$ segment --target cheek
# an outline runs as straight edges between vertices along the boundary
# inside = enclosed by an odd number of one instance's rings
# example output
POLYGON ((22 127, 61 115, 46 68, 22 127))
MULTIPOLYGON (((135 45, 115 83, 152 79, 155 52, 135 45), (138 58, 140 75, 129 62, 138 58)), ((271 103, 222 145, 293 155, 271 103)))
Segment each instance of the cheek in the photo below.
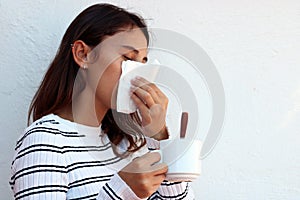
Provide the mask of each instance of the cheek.
POLYGON ((116 91, 119 79, 121 75, 121 65, 119 62, 115 62, 107 67, 100 79, 97 87, 96 98, 99 102, 99 100, 106 106, 110 108, 115 108, 116 96, 116 91))

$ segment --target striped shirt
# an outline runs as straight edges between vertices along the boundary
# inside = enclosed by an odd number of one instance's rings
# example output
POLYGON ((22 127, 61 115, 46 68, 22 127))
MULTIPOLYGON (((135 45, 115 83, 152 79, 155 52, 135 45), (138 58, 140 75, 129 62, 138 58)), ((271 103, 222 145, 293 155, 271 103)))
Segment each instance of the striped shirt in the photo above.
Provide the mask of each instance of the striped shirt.
MULTIPOLYGON (((145 146, 138 151, 123 159, 115 155, 107 135, 102 133, 100 127, 90 127, 82 125, 63 119, 56 115, 50 114, 34 122, 26 129, 17 142, 15 150, 15 155, 12 164, 12 174, 10 182, 14 195, 15 199, 43 199, 60 200, 65 199, 74 200, 78 199, 121 200, 135 200, 139 199, 126 183, 120 178, 117 172, 131 162, 133 158, 143 155, 148 152, 148 148, 155 148, 157 141, 147 138, 147 146, 145 146)), ((148 198, 149 200, 160 199, 194 199, 193 193, 188 183, 184 182, 180 183, 173 183, 164 181, 155 193, 148 198)), ((122 142, 118 149, 120 151, 126 150, 126 143, 122 142)))

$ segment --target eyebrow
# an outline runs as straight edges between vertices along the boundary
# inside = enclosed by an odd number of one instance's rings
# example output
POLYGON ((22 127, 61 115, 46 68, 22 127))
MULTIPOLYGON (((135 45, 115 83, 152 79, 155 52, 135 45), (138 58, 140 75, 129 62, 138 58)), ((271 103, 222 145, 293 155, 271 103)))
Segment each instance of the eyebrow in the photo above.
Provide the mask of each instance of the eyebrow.
MULTIPOLYGON (((132 50, 135 54, 138 54, 140 52, 138 50, 131 46, 126 45, 122 45, 122 47, 132 50)), ((143 61, 147 62, 149 60, 147 59, 149 58, 145 57, 144 56, 143 61)))

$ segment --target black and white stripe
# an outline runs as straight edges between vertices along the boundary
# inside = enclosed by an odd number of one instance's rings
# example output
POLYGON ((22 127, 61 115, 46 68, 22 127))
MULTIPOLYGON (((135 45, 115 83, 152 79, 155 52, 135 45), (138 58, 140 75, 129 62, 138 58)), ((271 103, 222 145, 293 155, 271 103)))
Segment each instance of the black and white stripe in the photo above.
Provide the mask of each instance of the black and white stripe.
MULTIPOLYGON (((16 150, 14 161, 12 163, 12 174, 10 184, 14 192, 15 199, 52 199, 56 200, 60 199, 83 200, 102 199, 108 200, 137 199, 129 186, 125 184, 118 175, 119 167, 126 165, 122 158, 117 156, 113 153, 112 147, 106 135, 102 135, 103 139, 99 138, 99 132, 98 128, 92 129, 86 129, 85 134, 81 134, 75 129, 76 125, 69 122, 54 115, 49 115, 36 122, 29 128, 17 142, 15 150, 16 150)), ((187 184, 177 183, 163 182, 158 191, 148 198, 149 200, 164 199, 186 199, 189 189, 187 184)), ((145 146, 145 153, 147 151, 145 146)))
POLYGON ((114 164, 122 160, 124 158, 116 157, 118 156, 104 160, 98 161, 89 161, 79 162, 73 163, 67 166, 67 171, 70 172, 79 168, 84 168, 95 167, 106 166, 114 164))
POLYGON ((106 182, 110 180, 113 176, 113 174, 109 175, 97 176, 86 178, 82 178, 84 179, 77 180, 71 183, 69 183, 68 187, 71 189, 77 187, 79 187, 83 185, 90 184, 98 182, 106 182))
POLYGON ((164 181, 160 184, 163 186, 177 185, 181 184, 183 182, 172 182, 164 181))
POLYGON ((70 152, 97 152, 104 151, 110 148, 111 148, 111 144, 109 143, 106 144, 101 146, 63 146, 61 147, 53 145, 47 144, 34 144, 27 147, 19 151, 14 161, 18 159, 31 153, 38 152, 43 152, 58 153, 62 154, 70 152))
POLYGON ((98 193, 93 193, 95 194, 80 196, 75 198, 71 198, 68 200, 96 200, 96 198, 98 195, 98 193))
POLYGON ((60 135, 66 137, 85 137, 85 135, 81 134, 80 134, 77 132, 70 132, 62 131, 56 128, 42 127, 34 127, 26 132, 17 142, 15 150, 16 150, 21 146, 24 139, 30 135, 33 134, 37 133, 41 134, 49 134, 60 135))
POLYGON ((117 195, 114 191, 109 185, 109 184, 106 183, 103 187, 104 191, 109 195, 112 200, 122 200, 122 198, 117 195))
POLYGON ((30 187, 25 189, 17 192, 14 196, 16 200, 24 198, 29 196, 46 193, 47 192, 56 192, 67 193, 68 189, 68 187, 64 185, 42 185, 44 186, 40 186, 30 187))
POLYGON ((57 120, 51 119, 49 120, 41 120, 35 123, 35 125, 41 125, 45 123, 58 124, 60 123, 56 121, 57 120))
POLYGON ((43 173, 47 173, 51 174, 54 173, 67 174, 67 170, 65 166, 59 165, 35 165, 33 166, 22 168, 14 173, 11 178, 10 184, 13 185, 15 184, 16 180, 22 177, 30 175, 32 176, 34 173, 38 174, 43 173))
MULTIPOLYGON (((185 198, 188 194, 189 184, 186 184, 186 188, 185 189, 182 193, 171 195, 167 195, 161 194, 161 193, 157 191, 148 198, 148 200, 158 200, 156 199, 163 200, 168 199, 177 200, 181 200, 185 198)), ((170 186, 173 184, 168 185, 170 186)))

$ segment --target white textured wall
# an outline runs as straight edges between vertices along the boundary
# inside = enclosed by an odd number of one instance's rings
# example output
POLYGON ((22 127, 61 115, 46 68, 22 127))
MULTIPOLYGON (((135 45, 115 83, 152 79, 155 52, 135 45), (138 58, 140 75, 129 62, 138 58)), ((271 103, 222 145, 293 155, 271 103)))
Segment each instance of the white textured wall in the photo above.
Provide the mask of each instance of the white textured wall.
MULTIPOLYGON (((193 186, 198 199, 212 200, 219 199, 225 200, 264 199, 280 200, 284 199, 293 200, 300 199, 300 55, 300 1, 296 0, 277 1, 273 0, 247 1, 233 0, 195 1, 151 0, 145 1, 135 0, 121 1, 111 1, 112 2, 139 12, 147 18, 152 18, 151 26, 173 29, 188 36, 197 42, 205 49, 216 65, 222 78, 227 98, 227 117, 222 137, 215 149, 203 162, 203 175, 193 186)), ((56 1, 36 0, 28 1, 14 0, 0 0, 0 86, 0 125, 1 129, 0 146, 0 189, 1 199, 12 199, 8 184, 10 162, 12 158, 15 141, 26 125, 27 108, 47 66, 54 55, 63 33, 71 21, 82 9, 97 1, 73 0, 56 1)))

